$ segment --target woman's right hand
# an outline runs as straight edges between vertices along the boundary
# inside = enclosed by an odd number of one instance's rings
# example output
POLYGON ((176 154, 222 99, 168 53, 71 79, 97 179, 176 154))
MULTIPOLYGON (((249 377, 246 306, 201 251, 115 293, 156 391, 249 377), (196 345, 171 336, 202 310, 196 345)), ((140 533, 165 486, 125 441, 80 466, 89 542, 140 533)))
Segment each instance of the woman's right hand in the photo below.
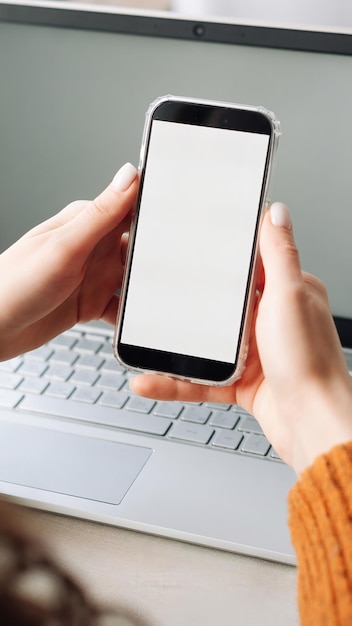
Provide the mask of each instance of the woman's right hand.
POLYGON ((299 473, 312 463, 318 455, 328 451, 336 444, 352 440, 352 385, 331 314, 326 289, 320 280, 301 271, 298 252, 294 242, 288 209, 280 203, 275 203, 264 217, 260 238, 260 249, 264 271, 259 289, 260 295, 254 318, 246 369, 241 379, 229 387, 218 388, 190 383, 162 376, 141 375, 131 380, 131 386, 137 394, 167 400, 206 401, 239 404, 256 417, 269 440, 281 457, 299 473))

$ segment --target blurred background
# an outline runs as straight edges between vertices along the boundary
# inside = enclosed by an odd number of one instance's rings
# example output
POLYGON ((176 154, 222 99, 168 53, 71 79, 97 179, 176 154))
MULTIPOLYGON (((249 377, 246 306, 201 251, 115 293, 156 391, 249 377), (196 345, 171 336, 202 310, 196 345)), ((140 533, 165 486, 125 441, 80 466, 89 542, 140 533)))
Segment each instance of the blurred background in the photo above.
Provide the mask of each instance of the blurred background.
POLYGON ((224 17, 246 21, 252 21, 275 24, 303 26, 301 25, 314 26, 352 28, 352 0, 119 0, 88 0, 88 2, 114 5, 122 7, 137 8, 143 8, 153 10, 166 10, 189 16, 209 16, 224 17))

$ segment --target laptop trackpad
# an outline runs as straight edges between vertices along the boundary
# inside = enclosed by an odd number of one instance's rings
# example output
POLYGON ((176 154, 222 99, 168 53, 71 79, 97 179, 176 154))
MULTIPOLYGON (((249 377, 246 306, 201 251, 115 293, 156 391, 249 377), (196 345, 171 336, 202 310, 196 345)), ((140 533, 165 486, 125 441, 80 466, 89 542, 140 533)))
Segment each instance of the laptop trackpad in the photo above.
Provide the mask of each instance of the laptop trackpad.
POLYGON ((0 480, 7 482, 82 498, 112 504, 119 504, 151 455, 153 449, 93 438, 15 423, 0 422, 0 480))

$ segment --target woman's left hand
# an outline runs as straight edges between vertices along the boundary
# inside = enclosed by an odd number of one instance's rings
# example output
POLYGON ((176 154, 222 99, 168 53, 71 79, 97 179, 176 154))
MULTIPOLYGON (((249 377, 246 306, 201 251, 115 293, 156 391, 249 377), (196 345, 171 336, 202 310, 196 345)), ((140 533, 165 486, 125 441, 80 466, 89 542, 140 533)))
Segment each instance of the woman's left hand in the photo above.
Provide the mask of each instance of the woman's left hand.
POLYGON ((137 170, 127 163, 117 174, 111 184, 93 201, 78 201, 69 205, 56 215, 33 229, 26 234, 0 256, 0 361, 37 347, 77 323, 95 319, 102 319, 110 323, 115 321, 118 303, 116 292, 121 285, 124 259, 124 233, 129 230, 130 214, 135 201, 138 185, 137 170))

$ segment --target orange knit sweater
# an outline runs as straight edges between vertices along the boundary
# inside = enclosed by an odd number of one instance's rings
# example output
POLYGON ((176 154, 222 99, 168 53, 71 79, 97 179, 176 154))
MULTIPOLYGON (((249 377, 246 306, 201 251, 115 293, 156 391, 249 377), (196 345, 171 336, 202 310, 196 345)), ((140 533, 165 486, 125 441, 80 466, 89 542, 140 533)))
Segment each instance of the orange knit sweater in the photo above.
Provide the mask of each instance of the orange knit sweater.
POLYGON ((304 472, 289 494, 289 523, 292 540, 297 555, 298 573, 298 602, 302 626, 341 626, 352 625, 352 442, 333 448, 329 453, 319 457, 311 467, 304 472))

